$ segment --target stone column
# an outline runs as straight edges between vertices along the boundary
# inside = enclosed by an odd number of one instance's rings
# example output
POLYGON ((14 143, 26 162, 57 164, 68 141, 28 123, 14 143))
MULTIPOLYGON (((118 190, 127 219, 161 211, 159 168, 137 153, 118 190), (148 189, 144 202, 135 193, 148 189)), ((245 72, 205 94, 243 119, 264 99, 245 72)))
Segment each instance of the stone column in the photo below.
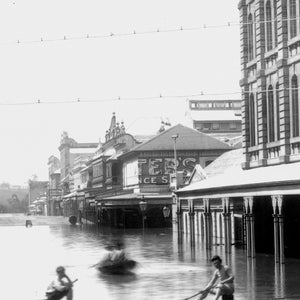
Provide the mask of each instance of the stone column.
POLYGON ((247 256, 250 257, 254 258, 255 256, 255 228, 254 224, 253 205, 253 196, 248 196, 250 197, 244 197, 245 214, 246 232, 246 242, 247 252, 247 256))
POLYGON ((278 227, 279 221, 278 216, 277 205, 277 201, 276 196, 273 195, 271 196, 272 200, 273 214, 274 232, 274 256, 276 264, 278 261, 279 263, 279 241, 278 237, 279 233, 279 225, 278 227))
POLYGON ((211 216, 209 200, 210 199, 207 198, 203 199, 204 207, 204 216, 205 230, 205 234, 206 248, 209 249, 211 248, 211 216))
POLYGON ((285 261, 284 254, 284 217, 283 219, 282 209, 283 197, 282 195, 278 195, 277 201, 279 216, 278 214, 279 222, 279 235, 280 253, 280 262, 282 265, 285 261))
POLYGON ((195 241, 195 225, 194 214, 195 216, 194 209, 194 204, 193 199, 188 199, 189 212, 189 216, 190 232, 190 240, 192 245, 194 245, 195 241))
POLYGON ((219 217, 219 231, 220 237, 219 235, 220 245, 221 245, 225 244, 223 242, 223 222, 222 215, 220 212, 219 217))
POLYGON ((274 224, 274 251, 275 261, 280 263, 283 264, 285 260, 284 257, 284 220, 282 212, 283 195, 272 195, 272 200, 274 224))
POLYGON ((230 217, 231 215, 230 210, 229 199, 227 196, 226 198, 222 198, 223 213, 224 221, 224 228, 225 246, 225 251, 229 253, 231 252, 231 231, 230 233, 231 227, 231 221, 230 217))
POLYGON ((254 258, 255 258, 255 227, 253 211, 253 197, 250 197, 249 202, 250 215, 250 219, 251 237, 251 257, 254 258))
POLYGON ((213 213, 213 231, 214 241, 214 245, 217 245, 217 213, 215 210, 213 213))

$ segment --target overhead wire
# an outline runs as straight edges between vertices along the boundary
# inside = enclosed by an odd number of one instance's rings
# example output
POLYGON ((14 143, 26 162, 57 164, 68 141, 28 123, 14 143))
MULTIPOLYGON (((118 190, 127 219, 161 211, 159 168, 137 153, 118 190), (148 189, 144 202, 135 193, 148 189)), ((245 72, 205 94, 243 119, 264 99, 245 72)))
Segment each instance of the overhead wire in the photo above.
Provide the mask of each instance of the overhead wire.
POLYGON ((37 39, 31 40, 23 40, 19 39, 12 41, 0 41, 0 46, 19 44, 30 44, 39 43, 56 42, 77 40, 100 39, 130 36, 145 35, 151 34, 166 33, 178 32, 189 31, 195 31, 208 29, 221 28, 227 28, 237 26, 244 26, 264 23, 285 22, 285 21, 300 20, 300 18, 275 18, 277 19, 246 22, 227 22, 223 24, 203 24, 198 26, 190 27, 179 26, 172 28, 168 28, 164 29, 159 27, 151 30, 140 30, 142 31, 135 30, 128 32, 119 33, 115 32, 111 32, 104 34, 88 34, 77 36, 71 36, 63 35, 58 38, 49 38, 41 37, 37 39))
MULTIPOLYGON (((300 90, 300 86, 296 88, 286 88, 276 89, 268 90, 270 89, 262 90, 257 89, 246 91, 241 90, 241 91, 213 93, 209 93, 201 92, 192 94, 176 95, 168 95, 160 94, 157 96, 132 97, 118 97, 91 99, 77 98, 73 100, 57 100, 49 101, 41 99, 29 101, 13 102, 1 102, 0 100, 0 105, 4 106, 31 105, 54 104, 63 104, 86 103, 99 103, 108 102, 139 101, 169 99, 181 99, 193 101, 194 100, 200 100, 198 99, 193 99, 194 97, 213 96, 225 96, 236 95, 251 94, 259 92, 261 93, 276 92, 287 90, 300 90)), ((234 100, 240 100, 238 99, 231 99, 234 100)), ((221 101, 223 99, 218 99, 221 101)))

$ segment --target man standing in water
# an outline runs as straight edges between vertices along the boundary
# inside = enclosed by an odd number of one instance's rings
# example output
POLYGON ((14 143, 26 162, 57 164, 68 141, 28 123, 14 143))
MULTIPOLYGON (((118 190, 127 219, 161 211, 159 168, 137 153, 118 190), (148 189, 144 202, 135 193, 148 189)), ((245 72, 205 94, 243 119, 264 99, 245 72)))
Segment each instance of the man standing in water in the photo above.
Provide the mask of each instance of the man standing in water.
POLYGON ((202 292, 201 297, 200 295, 199 300, 205 299, 209 293, 214 294, 215 294, 215 298, 213 299, 218 300, 222 295, 232 296, 234 292, 234 277, 231 270, 228 266, 222 264, 222 259, 217 255, 216 255, 211 258, 211 261, 216 269, 211 280, 206 287, 202 292), (219 278, 219 282, 215 285, 215 283, 219 278))

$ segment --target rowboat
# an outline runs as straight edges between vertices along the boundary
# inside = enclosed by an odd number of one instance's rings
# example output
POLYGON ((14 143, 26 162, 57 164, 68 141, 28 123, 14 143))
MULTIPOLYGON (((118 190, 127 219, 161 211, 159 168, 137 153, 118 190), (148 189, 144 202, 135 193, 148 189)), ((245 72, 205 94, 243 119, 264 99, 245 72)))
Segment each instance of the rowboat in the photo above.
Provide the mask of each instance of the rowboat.
POLYGON ((49 300, 59 300, 66 296, 68 294, 69 290, 67 290, 61 291, 55 290, 51 292, 46 292, 46 299, 49 300))
POLYGON ((99 271, 105 274, 120 275, 130 274, 131 272, 136 266, 137 265, 136 261, 128 259, 126 259, 119 261, 115 261, 107 260, 100 262, 97 267, 99 271))

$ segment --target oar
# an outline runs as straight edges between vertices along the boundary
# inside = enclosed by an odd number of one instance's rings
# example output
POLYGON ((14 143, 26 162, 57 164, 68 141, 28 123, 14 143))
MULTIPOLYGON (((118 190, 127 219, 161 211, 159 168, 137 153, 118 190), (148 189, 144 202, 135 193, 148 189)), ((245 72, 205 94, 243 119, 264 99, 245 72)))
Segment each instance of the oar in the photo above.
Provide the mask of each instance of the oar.
POLYGON ((182 299, 184 300, 188 300, 200 294, 204 293, 204 291, 200 291, 195 294, 187 298, 182 299))

